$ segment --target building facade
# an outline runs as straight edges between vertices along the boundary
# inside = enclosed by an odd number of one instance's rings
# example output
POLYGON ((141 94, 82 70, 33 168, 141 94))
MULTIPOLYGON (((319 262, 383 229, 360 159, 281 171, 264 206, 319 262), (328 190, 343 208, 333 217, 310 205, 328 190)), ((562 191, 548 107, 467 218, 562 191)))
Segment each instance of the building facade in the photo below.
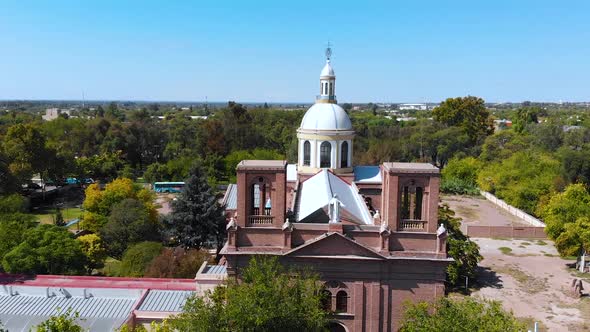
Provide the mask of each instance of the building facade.
POLYGON ((403 302, 407 300, 433 300, 445 294, 445 270, 450 261, 446 252, 446 229, 437 225, 440 177, 438 168, 426 163, 407 163, 387 162, 380 165, 354 166, 352 160, 355 133, 348 115, 337 103, 335 91, 336 77, 327 51, 327 61, 320 75, 320 91, 315 103, 306 113, 297 132, 298 144, 298 164, 272 160, 244 160, 237 167, 237 184, 229 187, 224 199, 230 219, 227 226, 228 240, 221 253, 226 257, 228 277, 238 277, 253 255, 275 255, 284 264, 310 267, 320 275, 328 300, 326 307, 331 313, 330 329, 334 331, 396 331, 403 312, 403 302))

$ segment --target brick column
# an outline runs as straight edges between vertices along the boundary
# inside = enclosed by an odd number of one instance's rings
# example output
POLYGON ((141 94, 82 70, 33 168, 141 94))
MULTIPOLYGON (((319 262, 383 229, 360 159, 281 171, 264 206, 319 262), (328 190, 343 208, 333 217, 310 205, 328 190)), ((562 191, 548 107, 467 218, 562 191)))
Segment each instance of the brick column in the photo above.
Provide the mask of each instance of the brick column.
POLYGON ((427 202, 429 211, 428 216, 428 232, 433 233, 437 231, 438 225, 438 213, 439 195, 440 177, 436 176, 431 176, 429 179, 428 192, 429 190, 428 200, 427 202))

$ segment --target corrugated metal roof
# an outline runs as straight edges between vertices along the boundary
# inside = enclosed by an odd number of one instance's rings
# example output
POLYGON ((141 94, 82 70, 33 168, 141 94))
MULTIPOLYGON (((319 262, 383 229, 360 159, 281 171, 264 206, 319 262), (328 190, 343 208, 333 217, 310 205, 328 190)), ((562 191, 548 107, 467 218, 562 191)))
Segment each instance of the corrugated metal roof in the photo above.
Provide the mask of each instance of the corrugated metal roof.
POLYGON ((187 298, 195 293, 191 291, 178 291, 156 290, 150 290, 137 310, 142 311, 171 312, 181 312, 187 298))
POLYGON ((225 265, 207 265, 203 271, 202 273, 205 274, 227 274, 227 269, 225 265))
POLYGON ((225 204, 225 208, 228 210, 236 210, 237 208, 237 185, 235 184, 229 184, 225 195, 223 204, 225 204))
POLYGON ((131 312, 135 303, 141 295, 141 290, 101 289, 71 289, 23 286, 19 287, 9 287, 3 286, 0 292, 0 319, 9 331, 28 331, 34 326, 56 314, 59 307, 63 312, 69 308, 74 312, 78 312, 80 316, 79 322, 83 327, 92 331, 103 331, 114 330, 122 324, 131 312))

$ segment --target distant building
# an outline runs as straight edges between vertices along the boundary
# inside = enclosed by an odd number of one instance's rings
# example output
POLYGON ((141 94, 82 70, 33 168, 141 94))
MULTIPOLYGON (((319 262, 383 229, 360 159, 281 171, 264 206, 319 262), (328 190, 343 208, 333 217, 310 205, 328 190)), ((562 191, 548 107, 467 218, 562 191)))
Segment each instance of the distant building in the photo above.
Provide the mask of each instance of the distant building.
POLYGON ((496 131, 507 129, 512 127, 512 121, 507 119, 498 119, 494 120, 494 127, 496 131))
POLYGON ((400 104, 398 107, 399 110, 426 110, 428 109, 428 105, 423 103, 410 103, 406 104, 400 104))
POLYGON ((403 122, 416 121, 417 118, 415 117, 411 117, 404 116, 400 117, 398 117, 397 116, 396 121, 400 122, 403 122))
POLYGON ((68 118, 71 114, 71 110, 62 110, 58 108, 48 108, 50 109, 46 109, 46 114, 41 116, 44 121, 51 121, 56 119, 61 115, 63 114, 68 116, 68 118))

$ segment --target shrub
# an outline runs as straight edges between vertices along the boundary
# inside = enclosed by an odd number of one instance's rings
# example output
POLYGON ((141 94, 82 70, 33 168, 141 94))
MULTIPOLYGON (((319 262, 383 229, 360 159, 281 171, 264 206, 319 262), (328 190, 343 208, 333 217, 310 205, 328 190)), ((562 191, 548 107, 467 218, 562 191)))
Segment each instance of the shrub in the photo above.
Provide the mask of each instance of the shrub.
POLYGON ((443 177, 440 188, 441 192, 449 194, 464 195, 479 195, 479 190, 475 184, 459 178, 447 178, 443 177))
POLYGON ((144 274, 146 269, 155 257, 159 255, 163 247, 161 243, 155 242, 150 242, 146 241, 146 242, 137 243, 129 248, 124 254, 121 262, 120 273, 121 276, 134 277, 142 277, 144 274))

